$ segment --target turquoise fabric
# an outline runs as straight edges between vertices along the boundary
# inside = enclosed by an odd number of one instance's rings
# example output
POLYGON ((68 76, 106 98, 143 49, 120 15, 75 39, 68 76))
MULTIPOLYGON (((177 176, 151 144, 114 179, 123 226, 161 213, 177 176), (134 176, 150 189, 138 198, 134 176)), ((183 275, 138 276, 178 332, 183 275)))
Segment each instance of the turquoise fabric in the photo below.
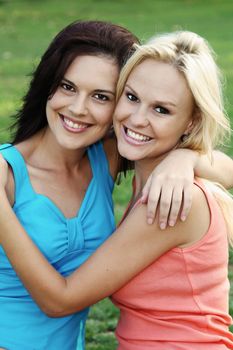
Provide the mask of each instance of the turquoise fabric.
MULTIPOLYGON (((46 196, 36 193, 32 187, 24 159, 18 150, 10 144, 0 146, 0 152, 11 166, 13 170, 15 182, 15 202, 13 209, 26 231, 56 270, 64 276, 69 275, 89 257, 96 249, 115 229, 112 198, 113 180, 109 172, 108 165, 102 143, 98 142, 87 149, 93 176, 77 216, 73 218, 66 218, 56 205, 46 196)), ((1 246, 0 249, 0 346, 9 350, 63 350, 84 349, 85 322, 88 314, 88 308, 71 316, 59 318, 49 318, 43 313, 32 299, 13 270, 1 246)))

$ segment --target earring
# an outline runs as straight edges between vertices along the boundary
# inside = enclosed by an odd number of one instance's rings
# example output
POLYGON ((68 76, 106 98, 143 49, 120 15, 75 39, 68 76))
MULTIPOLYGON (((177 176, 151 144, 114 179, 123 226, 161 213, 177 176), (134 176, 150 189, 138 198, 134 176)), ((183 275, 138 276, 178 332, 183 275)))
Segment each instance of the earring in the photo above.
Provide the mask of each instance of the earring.
POLYGON ((183 134, 180 139, 181 142, 183 142, 187 141, 189 134, 183 134))

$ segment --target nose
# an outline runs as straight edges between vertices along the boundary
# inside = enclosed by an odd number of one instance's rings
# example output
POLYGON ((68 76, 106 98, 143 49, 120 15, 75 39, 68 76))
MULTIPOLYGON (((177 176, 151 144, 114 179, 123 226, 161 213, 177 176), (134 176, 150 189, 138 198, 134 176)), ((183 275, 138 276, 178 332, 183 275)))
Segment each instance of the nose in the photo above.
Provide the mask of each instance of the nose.
POLYGON ((68 107, 69 111, 74 115, 81 116, 83 115, 84 116, 88 113, 87 98, 87 97, 81 94, 74 96, 73 100, 71 102, 68 107))
POLYGON ((148 124, 149 123, 147 115, 147 110, 146 106, 140 105, 136 106, 138 107, 132 112, 130 117, 132 125, 139 127, 146 127, 148 124))

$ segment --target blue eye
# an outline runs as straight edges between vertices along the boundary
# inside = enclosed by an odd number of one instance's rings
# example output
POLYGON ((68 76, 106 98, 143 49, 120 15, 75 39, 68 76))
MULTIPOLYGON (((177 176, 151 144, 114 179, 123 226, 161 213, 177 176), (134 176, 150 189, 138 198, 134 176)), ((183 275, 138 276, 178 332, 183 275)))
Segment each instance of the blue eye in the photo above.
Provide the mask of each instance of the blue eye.
POLYGON ((134 95, 131 93, 126 93, 126 95, 128 99, 129 100, 133 102, 137 102, 138 100, 138 98, 134 95))
POLYGON ((169 114, 170 113, 168 109, 161 106, 157 106, 153 109, 156 109, 154 110, 160 114, 169 114))

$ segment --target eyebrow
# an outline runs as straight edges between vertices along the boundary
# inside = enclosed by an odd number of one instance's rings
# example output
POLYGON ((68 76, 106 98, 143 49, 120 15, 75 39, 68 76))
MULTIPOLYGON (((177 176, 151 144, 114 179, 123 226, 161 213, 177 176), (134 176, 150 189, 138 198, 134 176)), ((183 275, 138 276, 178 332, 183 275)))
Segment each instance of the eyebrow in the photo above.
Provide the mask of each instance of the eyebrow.
MULTIPOLYGON (((115 96, 115 92, 111 91, 112 90, 101 89, 97 89, 93 91, 96 93, 107 93, 112 95, 115 96)), ((63 81, 71 85, 72 85, 72 86, 77 88, 77 87, 73 82, 66 78, 63 78, 62 81, 63 81)))
MULTIPOLYGON (((157 100, 153 103, 164 105, 168 106, 167 105, 174 107, 178 107, 177 106, 174 102, 169 101, 165 101, 157 100)), ((129 84, 125 84, 125 87, 129 88, 135 95, 139 95, 138 94, 129 84)))

